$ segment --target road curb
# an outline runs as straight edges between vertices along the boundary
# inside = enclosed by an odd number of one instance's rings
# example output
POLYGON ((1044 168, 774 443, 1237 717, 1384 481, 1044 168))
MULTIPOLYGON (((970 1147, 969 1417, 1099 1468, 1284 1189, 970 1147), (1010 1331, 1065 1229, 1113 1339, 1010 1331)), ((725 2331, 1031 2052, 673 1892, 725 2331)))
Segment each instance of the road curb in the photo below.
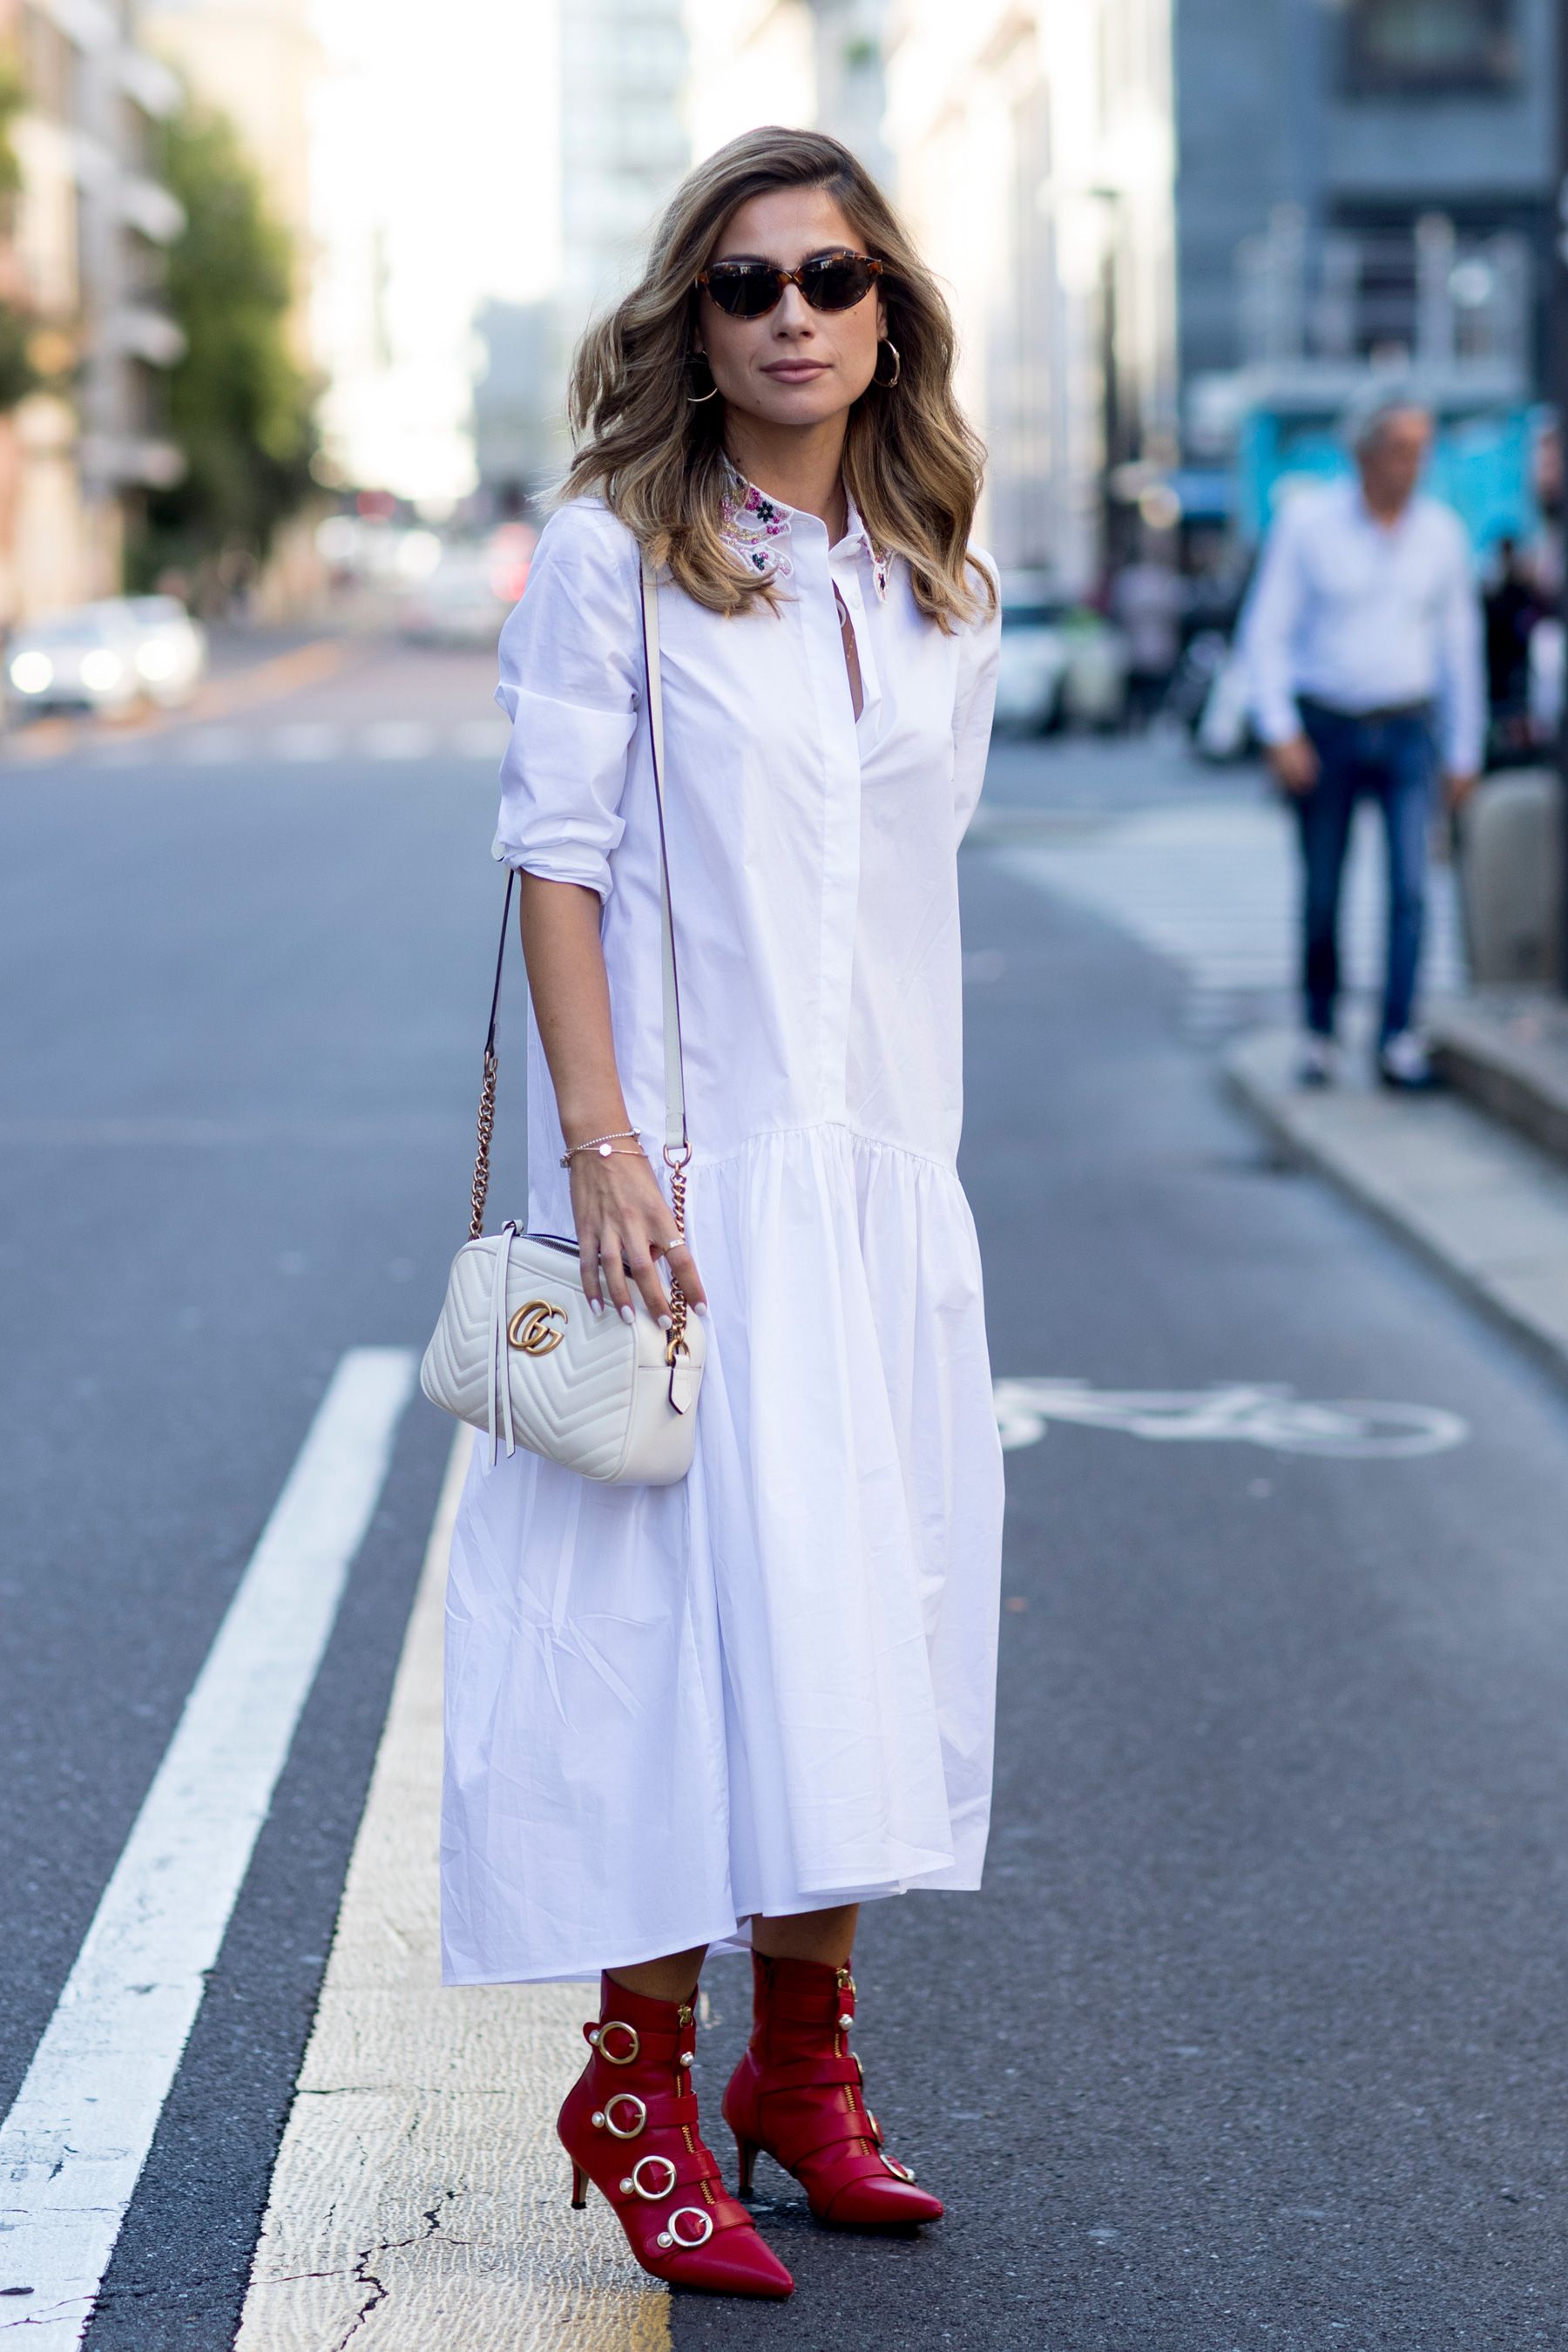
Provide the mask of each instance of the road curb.
POLYGON ((1303 1090, 1293 1080, 1299 1041, 1289 1030, 1266 1030, 1248 1034, 1228 1050, 1223 1066, 1227 1089, 1262 1127, 1285 1158, 1326 1177, 1415 1251, 1462 1295, 1527 1348, 1563 1384, 1568 1386, 1568 1173, 1544 1154, 1451 1094, 1404 1097, 1363 1087, 1303 1090))
POLYGON ((1543 992, 1488 991, 1472 1002, 1441 1007, 1432 1024, 1435 1061, 1458 1090, 1561 1162, 1568 1163, 1568 1060, 1562 1049, 1568 1027, 1560 1001, 1548 1000, 1543 992))

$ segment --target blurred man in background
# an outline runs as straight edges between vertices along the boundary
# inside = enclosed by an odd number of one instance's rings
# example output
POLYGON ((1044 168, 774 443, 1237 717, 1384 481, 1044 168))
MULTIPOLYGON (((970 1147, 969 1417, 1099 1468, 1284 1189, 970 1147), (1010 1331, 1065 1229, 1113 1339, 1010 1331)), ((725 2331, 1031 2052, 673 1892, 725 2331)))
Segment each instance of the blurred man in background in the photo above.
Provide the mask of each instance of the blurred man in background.
POLYGON ((1512 538, 1505 537, 1498 542, 1495 572, 1484 599, 1487 675, 1490 719, 1490 765, 1531 759, 1538 755, 1531 706, 1531 641, 1537 625, 1551 613, 1551 602, 1542 589, 1533 563, 1512 538))
POLYGON ((1163 707, 1181 650, 1181 624, 1185 602, 1184 583, 1153 531, 1146 531, 1139 555, 1121 568, 1112 580, 1109 600, 1111 615, 1121 627, 1128 646, 1128 724, 1137 731, 1147 728, 1163 707))
POLYGON ((1481 619, 1466 534, 1455 512, 1417 488, 1434 435, 1431 415, 1408 394, 1384 394, 1364 404, 1347 420, 1357 478, 1301 492, 1282 509, 1268 542, 1242 627, 1258 724, 1276 779, 1297 810, 1303 856, 1304 983, 1308 1035, 1300 1073, 1304 1084, 1325 1084, 1333 1076, 1339 902, 1355 802, 1365 793, 1382 808, 1388 854, 1387 976, 1377 1046, 1378 1074, 1390 1087, 1424 1088, 1434 1082, 1425 1049, 1413 1026, 1434 789, 1440 770, 1448 807, 1458 809, 1473 788, 1480 767, 1485 719, 1481 619))

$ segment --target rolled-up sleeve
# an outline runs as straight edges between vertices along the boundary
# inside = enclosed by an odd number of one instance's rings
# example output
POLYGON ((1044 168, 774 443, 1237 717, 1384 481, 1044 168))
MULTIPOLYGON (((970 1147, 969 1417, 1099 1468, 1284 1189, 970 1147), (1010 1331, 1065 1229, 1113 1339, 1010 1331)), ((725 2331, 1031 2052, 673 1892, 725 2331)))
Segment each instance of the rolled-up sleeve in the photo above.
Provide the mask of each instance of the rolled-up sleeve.
POLYGON ((1472 571, 1468 539, 1457 518, 1444 517, 1448 541, 1447 570, 1438 614, 1441 732, 1443 762, 1450 773, 1466 776, 1477 775, 1484 765, 1487 722, 1485 663, 1482 610, 1472 571))
POLYGON ((1238 637, 1248 684, 1250 706, 1259 736, 1269 746, 1284 743, 1302 732, 1297 699, 1294 658, 1306 598, 1299 537, 1307 502, 1293 500, 1287 502, 1273 523, 1241 620, 1238 637))
POLYGON ((600 506, 574 501, 552 515, 538 541, 523 597, 502 627, 496 699, 511 721, 511 735, 503 758, 496 858, 547 879, 582 885, 607 898, 612 887, 611 859, 625 829, 620 809, 639 698, 641 650, 637 548, 629 533, 600 506))

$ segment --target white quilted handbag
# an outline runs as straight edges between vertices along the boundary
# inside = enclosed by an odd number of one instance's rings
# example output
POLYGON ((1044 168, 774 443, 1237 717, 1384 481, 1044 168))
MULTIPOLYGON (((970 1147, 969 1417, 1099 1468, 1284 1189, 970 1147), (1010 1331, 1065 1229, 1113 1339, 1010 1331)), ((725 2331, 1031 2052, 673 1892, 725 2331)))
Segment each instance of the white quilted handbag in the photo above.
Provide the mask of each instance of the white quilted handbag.
MULTIPOLYGON (((575 1242, 559 1236, 527 1234, 510 1219, 494 1236, 483 1233, 498 1066, 495 1046, 501 978, 515 877, 509 873, 484 1063, 469 1238, 454 1259, 440 1319, 422 1361, 421 1386, 431 1402, 490 1435, 492 1461, 520 1445, 597 1482, 668 1486, 684 1478, 691 1465, 704 1349, 702 1324, 689 1318, 679 1283, 670 1281, 671 1328, 667 1335, 634 1291, 635 1321, 588 1312, 575 1242)), ((642 586, 645 667, 660 847, 666 1136, 675 1229, 683 1235, 687 1137, 673 918, 664 815, 664 755, 656 579, 645 562, 642 586)))

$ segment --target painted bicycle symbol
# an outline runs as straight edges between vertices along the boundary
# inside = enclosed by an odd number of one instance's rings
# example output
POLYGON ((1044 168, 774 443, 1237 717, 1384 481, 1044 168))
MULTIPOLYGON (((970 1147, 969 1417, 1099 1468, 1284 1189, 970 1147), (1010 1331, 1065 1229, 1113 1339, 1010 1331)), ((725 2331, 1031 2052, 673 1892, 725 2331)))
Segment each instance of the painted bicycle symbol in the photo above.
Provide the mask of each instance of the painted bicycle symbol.
POLYGON ((1237 1383, 1184 1392, 1100 1391, 1082 1381, 1063 1378, 1004 1379, 994 1383, 995 1407, 1003 1447, 1011 1450, 1040 1442, 1051 1422, 1116 1430, 1157 1443, 1236 1443, 1289 1454, 1350 1459, 1410 1459, 1449 1450, 1467 1441, 1469 1426, 1459 1415, 1436 1407, 1352 1400, 1312 1402, 1282 1384, 1237 1383))

